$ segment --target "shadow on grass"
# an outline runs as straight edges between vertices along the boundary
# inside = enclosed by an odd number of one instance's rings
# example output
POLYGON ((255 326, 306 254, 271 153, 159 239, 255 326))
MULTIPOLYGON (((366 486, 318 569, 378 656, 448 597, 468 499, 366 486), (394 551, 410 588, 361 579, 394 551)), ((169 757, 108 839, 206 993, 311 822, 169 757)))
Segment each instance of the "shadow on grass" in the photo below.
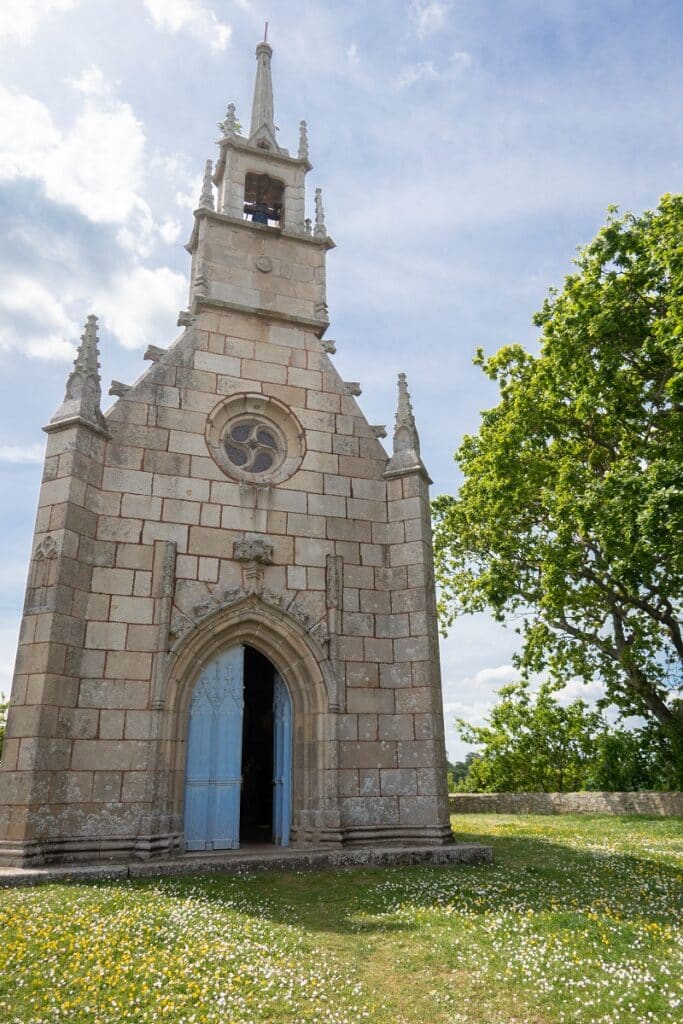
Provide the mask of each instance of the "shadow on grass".
POLYGON ((436 911, 453 901, 464 900, 469 915, 520 913, 525 909, 541 914, 586 914, 603 905, 615 910, 626 919, 674 922, 683 910, 683 870, 639 853, 608 852, 579 849, 555 836, 496 835, 457 832, 460 841, 489 843, 494 846, 494 865, 473 866, 377 868, 340 870, 331 872, 266 873, 241 877, 222 875, 197 875, 173 879, 137 881, 132 885, 142 888, 152 884, 167 897, 191 898, 193 893, 238 912, 282 925, 341 935, 407 933, 418 930, 423 926, 400 911, 436 911))

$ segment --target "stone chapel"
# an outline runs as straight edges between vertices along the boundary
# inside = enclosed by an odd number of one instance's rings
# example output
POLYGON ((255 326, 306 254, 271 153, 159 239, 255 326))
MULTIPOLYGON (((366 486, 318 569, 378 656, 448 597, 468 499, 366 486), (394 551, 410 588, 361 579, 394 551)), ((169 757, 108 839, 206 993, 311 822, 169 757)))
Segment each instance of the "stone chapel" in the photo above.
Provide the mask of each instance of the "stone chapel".
POLYGON ((443 722, 428 487, 405 376, 400 373, 392 455, 381 446, 384 428, 368 424, 357 402, 359 384, 342 380, 334 367, 326 301, 326 255, 335 245, 327 232, 320 189, 315 189, 313 222, 305 216, 305 179, 311 168, 305 122, 301 122, 297 155, 279 145, 274 124, 270 45, 261 41, 256 48, 257 66, 250 130, 242 132, 232 103, 222 123, 217 164, 208 163, 187 249, 191 256, 189 305, 178 317, 182 333, 166 350, 150 344, 144 356, 151 364, 133 386, 112 382, 113 407, 101 412, 97 318, 89 315, 62 403, 46 427, 47 446, 0 777, 0 864, 23 865, 227 850, 257 843, 309 848, 354 845, 440 845, 450 843, 443 722))

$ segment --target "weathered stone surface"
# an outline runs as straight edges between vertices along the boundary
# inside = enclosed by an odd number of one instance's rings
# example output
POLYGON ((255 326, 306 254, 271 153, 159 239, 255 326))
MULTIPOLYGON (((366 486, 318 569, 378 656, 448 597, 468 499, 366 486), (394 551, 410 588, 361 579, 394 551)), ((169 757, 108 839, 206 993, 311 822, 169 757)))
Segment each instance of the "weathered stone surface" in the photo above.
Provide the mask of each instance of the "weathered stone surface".
POLYGON ((156 860, 148 864, 136 862, 119 865, 79 865, 14 869, 0 867, 0 886, 10 887, 135 878, 178 877, 188 874, 242 873, 260 871, 304 871, 337 870, 355 867, 391 867, 417 865, 447 865, 470 866, 492 863, 492 848, 475 844, 454 843, 447 846, 413 845, 406 844, 403 848, 378 846, 339 850, 319 849, 255 852, 230 851, 221 855, 198 856, 194 855, 168 860, 156 860))
POLYGON ((597 791, 569 793, 521 793, 449 794, 450 811, 455 814, 481 813, 522 814, 634 814, 658 816, 683 816, 683 792, 606 792, 597 791))

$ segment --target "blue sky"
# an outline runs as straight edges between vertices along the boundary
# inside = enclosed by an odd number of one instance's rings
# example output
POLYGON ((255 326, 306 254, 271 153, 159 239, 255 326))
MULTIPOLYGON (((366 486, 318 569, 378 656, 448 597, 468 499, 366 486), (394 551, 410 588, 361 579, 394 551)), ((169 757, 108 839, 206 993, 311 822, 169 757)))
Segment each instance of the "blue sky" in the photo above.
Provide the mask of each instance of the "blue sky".
MULTIPOLYGON (((148 343, 165 346, 177 335, 176 314, 185 304, 189 259, 185 251, 205 159, 215 156, 216 125, 231 100, 248 124, 256 47, 267 18, 274 55, 275 111, 283 145, 296 149, 298 121, 307 119, 313 170, 309 176, 309 204, 316 185, 323 187, 327 225, 338 246, 328 257, 328 299, 341 376, 362 382, 361 404, 371 422, 393 422, 396 371, 406 370, 434 492, 454 491, 458 482, 452 454, 463 433, 476 429, 480 410, 495 402, 495 392, 470 361, 479 344, 489 352, 510 341, 536 344, 531 318, 550 286, 561 284, 577 245, 591 239, 611 202, 638 212, 683 183, 683 119, 680 62, 683 8, 678 0, 390 0, 301 3, 293 0, 4 0, 0 8, 0 467, 2 486, 0 545, 0 691, 8 692, 34 520, 44 438, 40 429, 61 401, 73 351, 87 313, 100 315, 103 383, 134 380, 144 368, 141 356, 148 343)), ((464 752, 451 727, 454 714, 478 720, 490 705, 496 687, 511 679, 515 635, 482 616, 460 620, 442 647, 448 747, 454 757, 464 752)))

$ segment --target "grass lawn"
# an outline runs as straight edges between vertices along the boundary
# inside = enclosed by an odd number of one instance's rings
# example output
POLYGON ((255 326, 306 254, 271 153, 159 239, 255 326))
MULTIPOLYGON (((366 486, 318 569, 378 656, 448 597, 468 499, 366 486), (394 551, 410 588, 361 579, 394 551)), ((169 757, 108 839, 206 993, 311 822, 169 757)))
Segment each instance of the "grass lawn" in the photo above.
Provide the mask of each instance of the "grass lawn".
POLYGON ((345 1024, 539 1024, 547 1022, 680 1024, 683 1019, 683 819, 471 815, 453 819, 459 839, 493 843, 495 865, 470 868, 424 868, 213 878, 55 886, 0 891, 0 1021, 4 1024, 109 1024, 166 1021, 176 1024, 242 1024, 246 1022, 345 1024))

